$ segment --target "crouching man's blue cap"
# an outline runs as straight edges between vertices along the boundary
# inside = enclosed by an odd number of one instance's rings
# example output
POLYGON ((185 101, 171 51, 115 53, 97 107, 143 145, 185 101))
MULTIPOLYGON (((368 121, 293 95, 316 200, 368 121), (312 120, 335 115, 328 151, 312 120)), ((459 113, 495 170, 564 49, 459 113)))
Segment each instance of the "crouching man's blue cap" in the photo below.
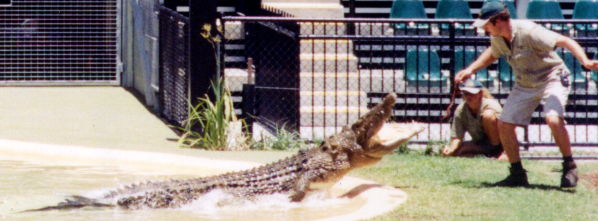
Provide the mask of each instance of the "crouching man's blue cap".
POLYGON ((463 91, 473 94, 477 94, 483 87, 482 83, 476 80, 469 78, 464 82, 460 84, 459 83, 459 88, 462 92, 463 91))
POLYGON ((499 1, 493 0, 495 1, 490 1, 485 3, 481 9, 479 17, 474 21, 473 26, 477 27, 478 28, 483 28, 484 25, 488 22, 490 18, 498 14, 502 11, 506 9, 505 5, 499 1))

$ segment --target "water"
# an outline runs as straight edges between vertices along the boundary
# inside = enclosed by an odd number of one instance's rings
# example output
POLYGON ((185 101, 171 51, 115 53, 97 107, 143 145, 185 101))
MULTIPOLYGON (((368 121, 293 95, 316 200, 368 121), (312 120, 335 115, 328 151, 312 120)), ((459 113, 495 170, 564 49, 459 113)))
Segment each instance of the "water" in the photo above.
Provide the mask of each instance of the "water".
MULTIPOLYGON (((349 199, 345 198, 327 197, 323 194, 314 194, 300 203, 291 203, 282 195, 265 196, 254 202, 240 201, 232 198, 221 192, 212 192, 191 204, 179 209, 125 210, 121 209, 89 208, 61 211, 25 212, 20 211, 54 205, 70 195, 99 196, 108 191, 123 185, 146 180, 163 180, 173 178, 189 178, 214 174, 210 170, 196 171, 192 174, 188 173, 180 173, 128 168, 115 165, 95 165, 91 166, 71 165, 67 164, 0 159, 0 220, 125 220, 129 221, 140 220, 255 220, 310 220, 323 219, 351 213, 364 205, 367 200, 359 196, 349 199)), ((333 190, 331 194, 338 196, 348 190, 333 190)))

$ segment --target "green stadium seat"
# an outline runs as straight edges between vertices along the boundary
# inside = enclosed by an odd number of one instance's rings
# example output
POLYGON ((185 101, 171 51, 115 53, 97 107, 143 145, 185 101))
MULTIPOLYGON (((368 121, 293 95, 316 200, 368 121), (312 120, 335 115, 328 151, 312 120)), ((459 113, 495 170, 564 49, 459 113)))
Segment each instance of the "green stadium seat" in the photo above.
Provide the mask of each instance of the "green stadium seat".
MULTIPOLYGON (((437 5, 436 10, 435 18, 440 19, 447 19, 451 18, 460 19, 473 19, 471 11, 467 1, 463 0, 440 0, 437 5)), ((471 22, 465 24, 457 23, 455 29, 457 33, 463 33, 469 35, 475 34, 474 28, 471 24, 471 22)), ((447 33, 449 28, 449 24, 441 24, 441 34, 447 33)))
POLYGON ((421 48, 419 49, 409 49, 406 56, 405 73, 406 73, 405 77, 409 86, 420 86, 435 87, 446 86, 447 82, 447 77, 443 75, 440 70, 440 59, 438 53, 435 51, 431 51, 426 48, 421 48))
POLYGON ((554 0, 531 0, 528 4, 526 15, 527 19, 564 19, 563 13, 558 1, 554 0))
MULTIPOLYGON (((391 9, 390 18, 408 18, 423 19, 427 18, 427 17, 423 3, 421 0, 394 0, 391 9)), ((403 23, 392 24, 396 34, 429 34, 430 32, 429 24, 420 24, 410 25, 403 23)))
POLYGON ((598 19, 598 1, 596 0, 577 0, 574 7, 573 15, 573 19, 598 19))
POLYGON ((437 5, 436 11, 435 18, 445 19, 446 18, 460 18, 471 19, 472 17, 471 11, 467 1, 463 0, 440 0, 437 5))
POLYGON ((517 19, 517 11, 515 5, 514 0, 484 0, 484 4, 488 3, 486 2, 496 1, 501 2, 508 8, 511 18, 517 19))
POLYGON ((587 80, 585 75, 584 75, 582 66, 580 62, 574 57, 570 51, 565 51, 562 53, 562 57, 566 65, 571 72, 571 83, 574 88, 586 88, 587 86, 587 80))
MULTIPOLYGON (((454 69, 455 73, 465 68, 474 61, 478 57, 480 53, 475 50, 475 48, 466 48, 465 50, 461 49, 456 49, 454 53, 454 69)), ((475 79, 481 82, 484 86, 488 88, 493 87, 494 78, 491 76, 486 68, 485 68, 478 71, 475 75, 475 79)))
POLYGON ((505 87, 509 88, 513 86, 514 86, 516 77, 515 76, 512 72, 510 65, 507 61, 505 57, 500 57, 498 63, 498 73, 499 79, 503 87, 505 87))
POLYGON ((427 17, 423 3, 421 0, 394 0, 392 6, 391 11, 390 18, 427 18, 427 17))
MULTIPOLYGON (((577 0, 574 8, 573 15, 572 19, 598 19, 598 0, 577 0)), ((577 32, 577 36, 598 36, 598 26, 594 23, 589 23, 587 24, 575 24, 575 28, 577 32)))
MULTIPOLYGON (((528 8, 526 13, 527 19, 564 19, 564 17, 559 2, 555 0, 531 0, 528 4, 528 8)), ((567 33, 570 29, 570 27, 564 24, 553 24, 549 25, 550 29, 562 33, 567 33)))

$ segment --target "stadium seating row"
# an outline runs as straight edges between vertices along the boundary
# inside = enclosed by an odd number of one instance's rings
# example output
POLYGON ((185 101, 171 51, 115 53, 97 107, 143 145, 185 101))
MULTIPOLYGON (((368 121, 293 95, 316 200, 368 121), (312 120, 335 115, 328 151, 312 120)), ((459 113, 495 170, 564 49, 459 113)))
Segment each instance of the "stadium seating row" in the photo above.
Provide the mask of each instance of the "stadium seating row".
MULTIPOLYGON (((441 74, 440 59, 436 51, 425 49, 409 50, 406 57, 405 75, 408 85, 429 86, 446 85, 447 78, 441 74)), ((526 16, 532 19, 564 19, 559 3, 555 0, 530 0, 526 16)), ((437 5, 435 17, 441 19, 452 18, 473 19, 467 0, 440 0, 437 5)), ((427 18, 422 0, 394 0, 391 11, 390 18, 427 18)), ((566 64, 572 72, 572 81, 574 88, 587 88, 587 79, 579 62, 574 58, 570 52, 566 51, 560 53, 566 64)), ((598 19, 598 0, 578 0, 575 5, 573 19, 598 19)), ((472 48, 470 49, 459 49, 454 51, 455 72, 459 71, 475 60, 480 52, 472 48)), ((511 86, 515 78, 505 58, 500 58, 497 69, 499 81, 506 86, 511 86)), ((475 77, 487 86, 493 85, 494 78, 489 73, 487 69, 481 69, 475 77)), ((394 25, 395 33, 406 33, 399 31, 412 29, 429 30, 428 24, 419 24, 415 27, 400 23, 394 25)), ((514 0, 485 0, 484 4, 491 1, 501 1, 507 6, 512 16, 516 19, 516 9, 514 0)), ((576 30, 596 32, 596 27, 584 25, 580 25, 576 30)), ((598 82, 598 73, 592 71, 590 79, 598 82)), ((465 25, 462 29, 473 29, 469 25, 465 25)), ((448 29, 448 27, 441 27, 441 29, 448 29)), ((552 27, 553 30, 560 27, 552 27)))
MULTIPOLYGON (((564 19, 563 13, 558 1, 554 0, 531 0, 527 8, 526 17, 530 19, 564 19)), ((436 9, 435 18, 443 19, 446 18, 455 18, 470 19, 473 17, 467 1, 463 0, 440 0, 437 5, 436 9)), ((395 0, 392 5, 390 18, 428 18, 422 0, 395 0)), ((574 7, 573 15, 573 19, 598 19, 598 1, 592 0, 577 0, 574 7)), ((501 1, 507 6, 513 18, 517 18, 516 8, 514 0, 485 0, 484 4, 491 1, 501 1)))
MULTIPOLYGON (((430 50, 426 48, 408 49, 406 57, 405 78, 409 86, 422 86, 433 87, 446 86, 448 79, 441 72, 441 60, 438 54, 435 50, 430 50)), ((558 52, 571 72, 571 80, 573 88, 587 88, 588 80, 581 65, 577 59, 573 56, 571 52, 565 50, 558 52)), ((461 70, 469 65, 478 57, 481 52, 472 48, 454 50, 454 69, 455 73, 461 70)), ((515 79, 510 67, 505 58, 501 57, 498 62, 497 70, 498 78, 503 87, 508 87, 512 86, 515 79)), ((482 69, 476 73, 475 78, 481 82, 487 87, 493 87, 494 78, 487 69, 482 69)), ((591 79, 598 84, 598 72, 592 70, 589 74, 591 79)), ((598 59, 598 52, 594 57, 598 59)))

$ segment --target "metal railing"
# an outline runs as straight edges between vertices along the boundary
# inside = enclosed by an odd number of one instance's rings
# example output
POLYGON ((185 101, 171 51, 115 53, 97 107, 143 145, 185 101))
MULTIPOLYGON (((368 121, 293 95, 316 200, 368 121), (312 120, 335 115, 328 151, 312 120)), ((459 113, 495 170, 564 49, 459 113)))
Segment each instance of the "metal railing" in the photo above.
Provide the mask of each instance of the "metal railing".
MULTIPOLYGON (((395 93, 400 97, 393 113, 396 121, 417 120, 429 124, 428 129, 415 140, 422 142, 449 139, 449 122, 439 120, 450 100, 455 72, 469 65, 489 44, 489 37, 470 26, 473 20, 361 19, 354 18, 338 19, 314 19, 259 17, 224 17, 222 21, 225 28, 225 36, 234 35, 237 39, 223 40, 225 49, 230 41, 247 40, 244 59, 255 59, 255 87, 288 89, 295 98, 288 102, 298 101, 298 121, 290 121, 303 138, 316 139, 330 135, 363 114, 386 93, 395 93), (258 47, 250 46, 250 39, 257 39, 261 42, 258 47), (261 83, 258 78, 277 79, 277 82, 261 83), (288 41, 272 40, 275 35, 288 41), (294 23, 297 28, 287 28, 294 23), (298 69, 294 68, 298 61, 298 69)), ((572 80, 573 86, 566 115, 572 143, 579 146, 598 145, 598 129, 594 124, 598 118, 594 111, 598 109, 596 82, 598 74, 573 64, 572 71, 581 73, 572 80)), ((597 55, 598 41, 595 37, 597 20, 543 20, 536 22, 577 40, 591 58, 597 55)), ((503 104, 513 84, 512 72, 505 60, 501 59, 476 75, 503 104)), ((526 133, 520 133, 520 140, 530 146, 553 145, 550 131, 543 123, 543 117, 539 107, 533 115, 532 124, 525 129, 526 133)), ((251 114, 259 118, 266 111, 293 112, 292 106, 273 105, 275 97, 282 94, 275 92, 264 92, 263 97, 256 95, 263 100, 256 108, 261 110, 251 114)), ((252 78, 240 67, 225 65, 224 73, 232 84, 238 79, 252 78)))
POLYGON ((120 74, 118 68, 120 44, 119 46, 120 2, 115 0, 97 1, 34 1, 14 0, 9 3, 0 7, 0 85, 116 85, 120 83, 120 74))
POLYGON ((185 121, 188 117, 190 96, 189 63, 189 19, 186 17, 166 7, 160 7, 160 59, 160 91, 161 115, 169 122, 177 126, 183 126, 185 121))

